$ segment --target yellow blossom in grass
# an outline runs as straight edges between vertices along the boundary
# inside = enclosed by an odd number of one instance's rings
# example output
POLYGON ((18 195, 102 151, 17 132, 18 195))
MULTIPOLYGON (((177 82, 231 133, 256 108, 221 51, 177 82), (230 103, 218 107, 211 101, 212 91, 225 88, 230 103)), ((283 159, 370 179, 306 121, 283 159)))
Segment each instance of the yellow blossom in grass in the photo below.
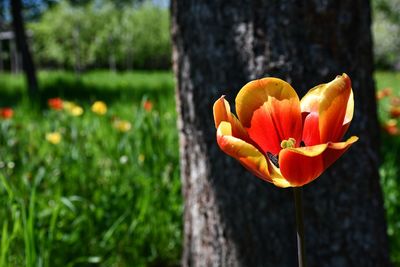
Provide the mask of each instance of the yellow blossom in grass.
POLYGON ((70 115, 75 116, 81 116, 83 113, 83 108, 73 102, 67 101, 66 100, 63 104, 64 111, 65 109, 70 115))
POLYGON ((144 154, 140 154, 138 157, 138 161, 140 165, 144 163, 145 158, 144 154))
POLYGON ((91 110, 95 113, 99 115, 103 115, 107 112, 107 108, 106 104, 102 101, 97 101, 95 102, 94 102, 91 108, 91 110))
POLYGON ((83 113, 83 109, 82 107, 75 105, 77 106, 75 106, 71 109, 70 114, 74 116, 81 116, 83 113))
POLYGON ((60 133, 58 132, 51 132, 46 134, 46 140, 51 143, 54 144, 59 144, 61 141, 62 137, 60 133))
POLYGON ((121 120, 116 120, 113 122, 113 126, 119 131, 122 132, 126 132, 130 130, 131 128, 131 123, 129 121, 121 120))
POLYGON ((76 104, 70 101, 64 101, 63 104, 63 109, 67 111, 70 111, 75 105, 76 107, 76 104))

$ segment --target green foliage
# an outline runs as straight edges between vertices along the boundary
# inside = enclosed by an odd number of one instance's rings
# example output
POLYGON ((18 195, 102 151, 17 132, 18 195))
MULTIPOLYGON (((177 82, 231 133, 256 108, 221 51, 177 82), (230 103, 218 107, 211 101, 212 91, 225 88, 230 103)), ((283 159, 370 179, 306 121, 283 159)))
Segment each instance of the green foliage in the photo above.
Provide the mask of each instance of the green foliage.
POLYGON ((86 5, 72 5, 65 1, 60 1, 60 3, 45 12, 39 22, 29 24, 34 37, 32 43, 35 59, 39 66, 48 67, 63 67, 80 71, 89 68, 96 68, 105 67, 126 69, 135 68, 150 69, 170 68, 171 46, 169 32, 169 14, 168 10, 153 5, 147 2, 132 6, 126 5, 122 8, 118 8, 112 1, 92 2, 86 5))
MULTIPOLYGON (((381 140, 382 144, 381 154, 382 161, 380 169, 381 183, 384 196, 384 200, 388 229, 388 234, 390 243, 391 255, 392 260, 395 266, 400 266, 400 222, 399 218, 400 210, 400 168, 399 164, 400 160, 400 136, 396 136, 390 135, 383 131, 381 140)), ((378 105, 378 113, 381 123, 384 124, 390 117, 389 110, 391 99, 396 96, 400 96, 400 73, 386 72, 379 72, 375 75, 377 83, 377 89, 389 88, 393 89, 391 95, 379 100, 378 105)))
MULTIPOLYGON (((182 208, 178 161, 178 148, 173 91, 172 73, 117 73, 95 72, 83 75, 79 78, 69 73, 55 72, 45 72, 40 75, 42 96, 62 95, 64 99, 73 100, 84 108, 83 116, 73 117, 65 110, 58 111, 47 108, 46 96, 42 105, 33 106, 27 102, 18 100, 14 105, 14 117, 9 120, 0 120, 0 201, 2 205, 0 215, 0 266, 177 266, 181 250, 182 208), (108 106, 108 111, 103 117, 90 111, 90 105, 96 100, 104 100, 108 106), (132 127, 128 132, 120 132, 113 126, 118 119, 128 121, 132 127), (60 144, 52 144, 46 140, 46 133, 59 132, 62 137, 60 144), (153 109, 147 112, 143 107, 143 103, 148 100, 153 103, 153 109)), ((9 82, 5 83, 7 95, 10 99, 19 94, 21 77, 12 83, 13 78, 8 77, 9 82)))
MULTIPOLYGON (((132 21, 134 26, 132 30, 133 36, 133 53, 136 60, 140 66, 152 67, 161 66, 165 68, 169 66, 169 61, 171 57, 171 49, 169 29, 169 14, 163 10, 159 9, 156 9, 150 5, 144 5, 132 14, 132 21), (147 58, 152 58, 153 54, 158 56, 153 58, 153 61, 147 62, 147 58), (157 20, 160 24, 155 23, 157 20)), ((129 25, 129 20, 128 18, 124 25, 129 25)), ((124 16, 130 18, 128 13, 124 16)), ((130 30, 126 27, 126 33, 130 30)), ((126 13, 130 11, 125 11, 126 13)))

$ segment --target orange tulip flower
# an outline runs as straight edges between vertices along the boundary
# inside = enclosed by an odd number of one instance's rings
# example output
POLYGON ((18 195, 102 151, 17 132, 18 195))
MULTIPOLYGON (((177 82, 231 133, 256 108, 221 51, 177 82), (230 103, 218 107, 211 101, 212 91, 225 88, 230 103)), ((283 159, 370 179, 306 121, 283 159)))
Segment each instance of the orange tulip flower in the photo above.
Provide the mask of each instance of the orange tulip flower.
POLYGON ((143 108, 148 112, 150 112, 151 111, 153 107, 153 103, 151 101, 147 100, 143 102, 143 108))
POLYGON ((392 97, 391 97, 390 101, 391 105, 396 106, 396 107, 400 106, 400 97, 398 96, 394 96, 392 97))
POLYGON ((379 100, 380 100, 386 97, 391 95, 392 93, 392 88, 385 88, 376 92, 376 99, 379 100))
POLYGON ((383 128, 389 135, 396 136, 400 134, 400 129, 399 129, 397 124, 397 120, 393 119, 390 119, 383 124, 383 128))
POLYGON ((399 118, 400 116, 400 106, 392 106, 390 109, 390 116, 393 118, 399 118))
POLYGON ((57 97, 58 98, 52 98, 48 99, 48 105, 51 109, 56 110, 62 110, 63 108, 63 103, 62 99, 57 97))
POLYGON ((0 108, 0 117, 4 119, 9 119, 13 117, 14 112, 12 108, 8 107, 3 107, 5 108, 0 108))
POLYGON ((223 96, 216 101, 213 108, 215 124, 217 131, 217 141, 220 148, 227 154, 238 160, 245 167, 255 175, 280 187, 298 187, 309 183, 321 175, 323 171, 336 161, 359 137, 352 136, 346 142, 339 142, 348 128, 353 116, 354 104, 350 78, 345 73, 329 83, 316 86, 312 89, 300 100, 294 89, 285 81, 275 78, 266 78, 249 82, 241 89, 236 98, 236 110, 238 118, 230 111, 230 106, 223 96))

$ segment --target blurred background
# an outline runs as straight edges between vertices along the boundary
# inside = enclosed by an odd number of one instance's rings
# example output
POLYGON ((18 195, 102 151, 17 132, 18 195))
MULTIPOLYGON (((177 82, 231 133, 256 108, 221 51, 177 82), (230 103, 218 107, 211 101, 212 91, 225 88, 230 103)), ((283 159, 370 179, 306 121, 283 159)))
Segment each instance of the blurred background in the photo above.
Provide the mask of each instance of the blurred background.
MULTIPOLYGON (((0 0, 0 266, 178 266, 181 257, 183 202, 180 189, 178 135, 176 124, 174 81, 171 65, 169 0, 81 0, 32 0, 16 1, 0 0), (24 29, 22 39, 16 30, 20 27, 24 29), (15 23, 18 13, 23 16, 15 23)), ((382 136, 381 166, 380 171, 387 218, 392 260, 400 267, 400 182, 399 178, 400 142, 400 3, 396 0, 372 0, 376 93, 382 136)))

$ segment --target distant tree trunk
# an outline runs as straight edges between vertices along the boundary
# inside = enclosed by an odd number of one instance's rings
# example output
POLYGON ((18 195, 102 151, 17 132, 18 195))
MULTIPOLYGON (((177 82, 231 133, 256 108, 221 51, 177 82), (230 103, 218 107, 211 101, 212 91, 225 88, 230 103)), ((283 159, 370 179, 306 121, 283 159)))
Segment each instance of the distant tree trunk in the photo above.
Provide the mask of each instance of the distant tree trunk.
POLYGON ((279 77, 291 83, 301 96, 308 90, 318 84, 330 81, 337 75, 345 72, 351 77, 355 96, 355 116, 349 132, 361 138, 340 160, 321 177, 304 188, 306 247, 309 266, 389 266, 387 237, 378 172, 379 128, 377 121, 374 93, 373 67, 370 26, 371 21, 369 0, 284 1, 172 0, 172 24, 174 69, 177 79, 177 105, 179 117, 181 172, 185 202, 185 219, 183 266, 297 266, 292 190, 279 189, 252 176, 237 162, 221 152, 216 143, 212 109, 213 102, 224 93, 234 109, 234 99, 239 89, 250 80, 267 76, 279 77))
POLYGON ((76 74, 81 74, 82 70, 81 50, 80 47, 80 29, 78 25, 74 30, 72 34, 73 36, 74 46, 75 60, 74 69, 76 74))
POLYGON ((25 73, 28 86, 29 96, 33 97, 38 95, 38 85, 37 81, 35 68, 34 64, 29 48, 25 32, 24 23, 22 15, 22 5, 21 0, 11 0, 11 9, 13 20, 13 24, 17 48, 20 53, 22 57, 22 62, 23 68, 25 73))
MULTIPOLYGON (((3 40, 0 40, 0 72, 2 72, 4 68, 3 63, 3 48, 2 44, 3 40)), ((0 25, 1 27, 1 22, 0 25)), ((1 9, 0 11, 1 13, 1 9)))
POLYGON ((3 29, 5 24, 6 24, 5 21, 5 5, 6 5, 5 1, 0 1, 0 29, 3 29))
POLYGON ((133 53, 131 48, 129 47, 126 52, 126 69, 128 70, 132 70, 133 68, 133 53))

